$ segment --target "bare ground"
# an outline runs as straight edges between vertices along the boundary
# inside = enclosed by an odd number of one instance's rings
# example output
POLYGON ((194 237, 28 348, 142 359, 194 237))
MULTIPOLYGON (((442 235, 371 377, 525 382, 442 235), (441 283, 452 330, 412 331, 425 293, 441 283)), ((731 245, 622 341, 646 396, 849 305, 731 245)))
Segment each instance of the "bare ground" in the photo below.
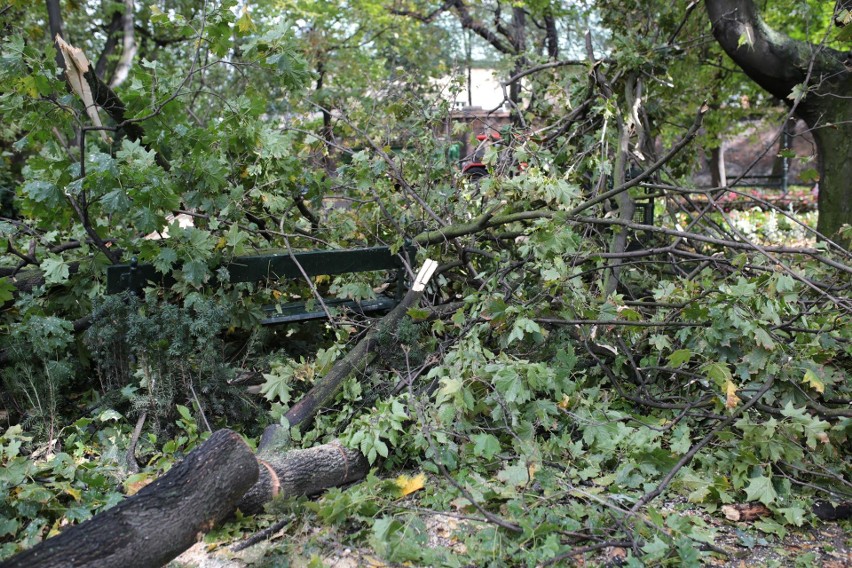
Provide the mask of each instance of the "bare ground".
MULTIPOLYGON (((727 552, 727 558, 716 554, 704 560, 706 566, 745 568, 799 566, 803 567, 852 568, 852 524, 848 521, 836 523, 821 523, 817 526, 788 530, 783 539, 762 533, 746 522, 731 522, 720 512, 709 514, 697 509, 690 509, 676 513, 686 515, 700 515, 705 523, 718 532, 714 545, 727 552)), ((307 566, 312 558, 331 568, 387 567, 392 565, 385 562, 373 551, 367 548, 341 545, 342 538, 333 528, 323 527, 295 537, 288 533, 286 527, 268 539, 237 553, 230 551, 231 542, 211 544, 200 542, 170 564, 170 568, 245 568, 253 566, 280 566, 272 557, 282 542, 303 539, 321 543, 320 552, 290 559, 290 566, 307 566)), ((457 534, 476 529, 475 524, 450 515, 436 514, 424 518, 429 534, 428 546, 447 548, 459 556, 465 556, 465 546, 457 534)), ((628 553, 625 549, 614 548, 576 558, 565 566, 619 566, 628 553)), ((662 507, 671 509, 673 505, 667 504, 662 507)))

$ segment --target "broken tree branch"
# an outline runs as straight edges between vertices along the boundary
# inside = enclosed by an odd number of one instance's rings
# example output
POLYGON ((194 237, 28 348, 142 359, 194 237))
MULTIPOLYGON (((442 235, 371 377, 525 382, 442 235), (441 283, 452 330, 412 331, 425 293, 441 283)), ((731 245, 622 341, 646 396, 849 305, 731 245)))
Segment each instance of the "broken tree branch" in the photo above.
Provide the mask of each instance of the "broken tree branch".
MULTIPOLYGON (((354 372, 362 371, 372 359, 380 336, 393 332, 397 327, 409 308, 416 306, 422 297, 426 285, 437 267, 437 262, 427 259, 409 291, 396 307, 380 320, 349 353, 337 362, 327 374, 320 379, 302 399, 288 410, 285 416, 290 426, 296 426, 306 422, 313 417, 316 412, 333 397, 344 380, 354 372)), ((266 428, 259 444, 259 452, 272 446, 281 425, 272 425, 266 428)))

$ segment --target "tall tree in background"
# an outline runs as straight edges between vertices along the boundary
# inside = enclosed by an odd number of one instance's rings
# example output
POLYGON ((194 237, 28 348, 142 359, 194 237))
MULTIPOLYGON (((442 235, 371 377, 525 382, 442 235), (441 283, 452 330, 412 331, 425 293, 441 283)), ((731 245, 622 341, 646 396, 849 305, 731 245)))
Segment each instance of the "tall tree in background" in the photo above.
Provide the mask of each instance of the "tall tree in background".
MULTIPOLYGON (((789 104, 795 115, 803 119, 812 131, 817 144, 819 160, 820 185, 818 231, 833 239, 843 224, 852 224, 852 162, 849 158, 852 153, 852 68, 849 54, 828 47, 794 39, 768 27, 753 0, 706 0, 705 6, 713 26, 714 36, 725 51, 746 74, 768 92, 789 104)), ((841 239, 848 246, 849 238, 841 239)))
MULTIPOLYGON (((560 45, 558 23, 560 16, 565 14, 567 9, 561 2, 546 0, 539 2, 505 2, 475 3, 462 0, 448 0, 439 5, 412 3, 403 3, 390 9, 392 13, 412 18, 425 23, 431 23, 445 13, 453 15, 463 29, 475 34, 503 58, 511 61, 512 75, 522 71, 536 59, 557 60, 560 54, 560 45)), ((517 120, 521 111, 522 87, 520 82, 515 81, 508 85, 508 101, 517 120)))

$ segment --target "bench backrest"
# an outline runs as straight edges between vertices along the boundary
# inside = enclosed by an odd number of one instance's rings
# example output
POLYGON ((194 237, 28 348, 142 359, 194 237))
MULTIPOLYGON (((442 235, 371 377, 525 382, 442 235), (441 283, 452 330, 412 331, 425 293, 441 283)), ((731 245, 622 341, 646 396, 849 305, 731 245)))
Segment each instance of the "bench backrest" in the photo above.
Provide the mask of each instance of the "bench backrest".
MULTIPOLYGON (((279 252, 255 256, 237 257, 225 266, 229 273, 231 282, 254 282, 284 279, 298 279, 303 277, 302 269, 307 276, 332 275, 382 270, 400 270, 400 278, 404 280, 405 265, 403 261, 404 256, 413 261, 416 248, 410 245, 401 249, 395 255, 388 246, 366 248, 300 252, 279 252)), ((107 293, 112 294, 127 290, 138 291, 148 282, 159 283, 166 286, 175 282, 170 274, 161 274, 150 264, 131 264, 113 265, 107 268, 107 293)))

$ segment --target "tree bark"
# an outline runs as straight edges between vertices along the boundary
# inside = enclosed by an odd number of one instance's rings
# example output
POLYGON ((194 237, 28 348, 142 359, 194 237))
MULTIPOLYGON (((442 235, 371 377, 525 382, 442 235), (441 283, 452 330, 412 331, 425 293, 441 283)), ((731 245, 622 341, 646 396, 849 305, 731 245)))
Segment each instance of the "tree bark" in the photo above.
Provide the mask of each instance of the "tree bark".
POLYGON ((114 75, 109 85, 113 89, 121 85, 128 78, 137 49, 134 30, 134 0, 124 0, 125 8, 122 20, 123 24, 123 43, 122 53, 116 67, 114 75))
POLYGON ((233 512, 239 500, 258 481, 259 465, 250 449, 234 431, 220 430, 162 477, 116 506, 35 546, 2 564, 2 568, 111 567, 122 568, 133 567, 142 568, 163 566, 197 541, 199 537, 233 512))
MULTIPOLYGON (((526 15, 523 6, 515 6, 512 10, 512 26, 511 30, 512 34, 511 38, 516 57, 513 75, 519 73, 525 67, 525 61, 524 54, 526 47, 526 15)), ((513 115, 520 112, 519 105, 521 97, 521 93, 522 81, 511 82, 509 95, 513 106, 512 111, 513 115)), ((520 125, 520 120, 516 118, 515 123, 520 125)))
POLYGON ((559 57, 559 51, 558 32, 556 26, 556 20, 552 13, 552 9, 548 8, 544 18, 546 34, 546 46, 549 59, 556 61, 559 57))
POLYGON ((721 140, 720 145, 711 149, 709 164, 711 176, 711 185, 714 187, 723 187, 727 185, 726 169, 724 151, 721 140))
MULTIPOLYGON (((803 119, 813 132, 817 147, 820 182, 818 230, 828 238, 837 238, 837 232, 844 223, 852 224, 852 187, 849 183, 852 169, 852 106, 848 103, 852 92, 852 67, 846 66, 847 54, 831 49, 792 39, 770 28, 763 20, 753 0, 705 0, 705 6, 713 26, 714 36, 733 61, 751 78, 767 91, 793 107, 795 115, 803 119)), ((845 238, 840 244, 848 247, 851 241, 845 238)))
POLYGON ((48 14, 48 25, 50 33, 50 37, 54 39, 54 43, 56 50, 55 60, 57 64, 58 69, 65 70, 65 62, 55 41, 56 36, 64 38, 63 27, 63 22, 59 0, 46 0, 46 7, 48 14))
POLYGON ((293 496, 302 495, 314 495, 327 489, 360 480, 369 472, 369 462, 359 451, 343 447, 338 441, 331 443, 307 449, 289 451, 283 454, 263 453, 259 456, 260 470, 258 481, 243 497, 237 506, 244 514, 254 514, 263 510, 263 505, 279 495, 293 496))
POLYGON ((506 41, 481 21, 473 17, 470 13, 469 7, 465 4, 464 0, 448 0, 445 4, 446 7, 454 9, 458 17, 463 28, 470 30, 492 45, 495 49, 501 53, 511 55, 518 55, 511 41, 506 41))
POLYGON ((71 528, 0 564, 0 568, 54 568, 58 567, 91 568, 143 568, 163 566, 198 541, 201 536, 238 509, 247 514, 261 512, 265 503, 278 496, 314 495, 329 488, 359 481, 369 472, 369 463, 361 453, 344 447, 337 441, 312 448, 281 453, 268 452, 257 458, 237 434, 229 430, 219 430, 165 475, 115 507, 71 528))
POLYGON ((115 11, 112 16, 111 22, 105 30, 107 37, 103 50, 101 52, 95 65, 95 72, 98 77, 103 80, 105 75, 110 56, 114 53, 116 47, 118 42, 118 31, 122 29, 123 21, 123 14, 119 11, 115 11))

